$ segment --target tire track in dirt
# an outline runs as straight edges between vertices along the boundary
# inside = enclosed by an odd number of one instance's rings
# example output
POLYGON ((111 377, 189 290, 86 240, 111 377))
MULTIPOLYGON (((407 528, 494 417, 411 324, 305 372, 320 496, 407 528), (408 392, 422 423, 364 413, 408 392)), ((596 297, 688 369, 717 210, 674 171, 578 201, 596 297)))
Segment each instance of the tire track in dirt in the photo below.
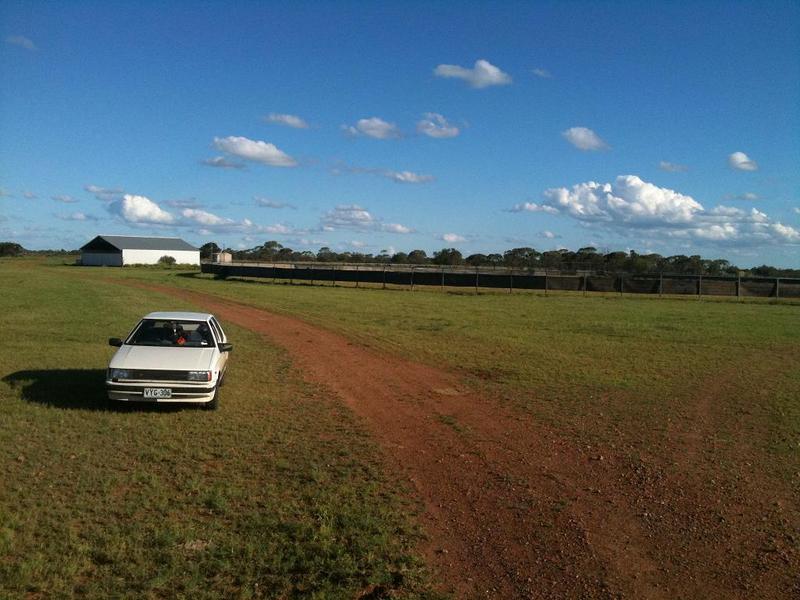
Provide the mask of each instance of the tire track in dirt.
POLYGON ((286 349, 306 377, 334 391, 361 419, 384 450, 388 464, 410 482, 425 508, 420 521, 429 538, 422 551, 442 582, 442 589, 461 597, 532 598, 620 598, 725 597, 715 578, 687 580, 683 575, 664 569, 662 541, 642 515, 639 483, 628 478, 629 463, 612 455, 599 458, 534 421, 531 416, 513 411, 497 401, 465 390, 458 376, 355 344, 338 334, 290 317, 203 293, 153 284, 113 281, 167 294, 202 306, 222 319, 257 332, 286 349))

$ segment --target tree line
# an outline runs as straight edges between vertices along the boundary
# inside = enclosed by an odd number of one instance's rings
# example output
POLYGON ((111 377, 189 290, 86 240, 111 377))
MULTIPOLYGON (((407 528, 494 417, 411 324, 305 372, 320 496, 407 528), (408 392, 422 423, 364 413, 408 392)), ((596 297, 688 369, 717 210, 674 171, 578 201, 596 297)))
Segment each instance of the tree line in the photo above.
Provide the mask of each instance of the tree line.
MULTIPOLYGON (((766 265, 743 270, 724 259, 707 259, 697 255, 681 255, 665 256, 655 253, 641 254, 633 250, 626 252, 620 251, 602 252, 593 247, 584 247, 574 251, 566 249, 539 251, 530 247, 513 248, 502 253, 476 253, 465 256, 456 248, 443 248, 428 255, 425 250, 416 249, 409 252, 398 252, 391 254, 385 251, 378 254, 355 252, 336 252, 328 247, 322 247, 316 252, 307 250, 297 251, 272 240, 248 249, 238 250, 226 249, 235 260, 269 262, 307 262, 400 265, 430 265, 511 268, 525 270, 545 269, 566 272, 622 273, 631 274, 665 273, 695 275, 700 274, 709 276, 742 274, 766 277, 800 277, 800 269, 782 269, 766 265)), ((201 258, 208 259, 221 250, 216 243, 210 242, 201 246, 201 258)))

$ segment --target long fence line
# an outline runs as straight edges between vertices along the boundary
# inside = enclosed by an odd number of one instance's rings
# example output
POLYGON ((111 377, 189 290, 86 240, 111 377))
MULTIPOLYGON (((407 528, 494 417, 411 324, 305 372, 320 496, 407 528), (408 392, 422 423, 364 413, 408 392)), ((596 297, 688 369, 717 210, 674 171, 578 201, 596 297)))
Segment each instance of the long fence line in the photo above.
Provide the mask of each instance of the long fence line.
POLYGON ((567 274, 507 268, 479 268, 420 265, 398 265, 307 263, 233 263, 202 263, 201 271, 221 278, 234 277, 262 278, 292 282, 329 283, 335 286, 340 283, 367 284, 382 286, 427 287, 455 287, 460 288, 521 290, 562 291, 670 295, 749 297, 800 299, 800 279, 729 276, 709 276, 659 273, 655 275, 607 274, 595 274, 588 272, 567 274))

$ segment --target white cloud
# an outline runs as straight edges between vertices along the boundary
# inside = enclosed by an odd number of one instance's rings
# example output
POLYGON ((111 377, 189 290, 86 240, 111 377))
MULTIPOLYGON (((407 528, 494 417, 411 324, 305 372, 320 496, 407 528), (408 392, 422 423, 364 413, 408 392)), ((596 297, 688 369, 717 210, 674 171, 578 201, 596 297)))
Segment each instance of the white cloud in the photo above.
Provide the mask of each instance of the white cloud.
POLYGON ((449 123, 443 115, 436 113, 429 112, 424 114, 422 120, 418 121, 416 128, 417 132, 434 138, 450 138, 458 136, 460 132, 459 128, 449 123))
POLYGON ((752 201, 756 201, 760 199, 760 197, 758 194, 751 192, 746 192, 741 194, 735 195, 729 195, 724 198, 727 200, 733 200, 752 201))
POLYGON ((686 172, 689 168, 685 165, 684 165, 661 160, 659 163, 659 168, 664 171, 671 172, 686 172))
POLYGON ((552 232, 553 231, 545 230, 539 233, 539 236, 545 239, 553 240, 556 239, 560 239, 561 236, 552 232))
POLYGON ((401 133, 395 124, 387 122, 378 117, 371 117, 358 120, 355 126, 342 126, 344 131, 348 134, 354 136, 358 136, 362 135, 376 139, 396 139, 401 137, 401 133))
POLYGON ((14 196, 12 194, 7 190, 3 188, 0 188, 0 198, 9 197, 9 198, 14 196))
POLYGON ((224 218, 203 210, 191 208, 186 208, 181 211, 181 215, 185 218, 197 224, 202 225, 207 227, 212 226, 225 225, 229 225, 234 222, 230 219, 224 218))
POLYGON ((74 203, 78 202, 78 200, 69 195, 63 194, 61 195, 55 195, 50 198, 55 201, 63 203, 74 203))
POLYGON ((124 220, 129 223, 138 224, 173 224, 175 220, 174 216, 170 213, 160 208, 158 204, 144 196, 128 194, 125 194, 122 199, 112 202, 109 206, 109 210, 118 215, 124 220))
POLYGON ((82 212, 75 212, 68 215, 59 215, 60 219, 68 221, 78 221, 83 222, 90 221, 94 221, 98 220, 96 216, 86 214, 82 212))
POLYGON ((24 191, 23 193, 23 197, 27 199, 36 199, 39 197, 36 193, 28 191, 24 191))
POLYGON ((585 151, 594 151, 608 149, 608 144, 603 140, 591 129, 584 127, 572 127, 562 132, 562 136, 570 143, 579 149, 585 151))
POLYGON ((283 152, 274 145, 270 143, 258 140, 252 140, 245 137, 237 136, 229 136, 224 138, 214 137, 214 146, 219 150, 246 160, 257 162, 271 166, 280 167, 293 167, 298 165, 297 161, 283 152))
POLYGON ((309 128, 308 123, 299 116, 289 114, 271 113, 263 119, 268 122, 287 126, 292 128, 303 129, 309 128))
POLYGON ((225 156, 216 156, 208 159, 204 159, 201 163, 207 166, 211 167, 227 169, 241 169, 246 168, 244 164, 237 162, 228 160, 225 156))
POLYGON ((383 223, 364 208, 355 204, 350 205, 340 205, 324 214, 321 223, 321 229, 328 232, 339 230, 370 231, 379 231, 402 234, 412 233, 413 229, 398 223, 383 223))
POLYGON ((119 198, 120 195, 124 193, 124 190, 117 188, 107 188, 90 184, 84 185, 84 190, 94 195, 99 200, 106 202, 112 201, 119 198))
POLYGON ((278 209, 288 208, 295 209, 296 207, 288 203, 272 200, 265 197, 255 196, 254 199, 256 205, 267 208, 278 209))
POLYGON ((397 171, 388 169, 365 167, 350 166, 341 164, 331 169, 332 174, 339 175, 344 173, 359 174, 369 174, 381 176, 391 180, 397 183, 410 184, 421 184, 434 181, 434 177, 430 175, 420 174, 409 171, 397 171))
POLYGON ((795 213, 800 215, 800 207, 794 207, 793 210, 795 213))
POLYGON ((434 180, 434 176, 419 174, 408 171, 403 171, 399 172, 395 171, 386 171, 382 174, 396 183, 417 184, 430 182, 434 180))
POLYGON ((528 202, 516 204, 508 212, 543 212, 549 214, 558 214, 559 210, 551 206, 528 202))
POLYGON ((38 49, 34 42, 28 38, 24 36, 20 35, 13 35, 5 37, 5 42, 9 44, 19 46, 27 50, 31 51, 35 51, 38 49))
POLYGON ((720 243, 726 242, 744 244, 800 243, 800 231, 772 220, 764 213, 754 208, 747 210, 722 205, 707 209, 690 196, 646 182, 634 175, 618 176, 613 183, 586 182, 567 188, 555 188, 544 191, 545 202, 538 207, 546 206, 582 222, 602 224, 615 230, 648 229, 650 237, 657 236, 720 243))
POLYGON ((174 199, 163 202, 170 207, 183 209, 184 208, 201 208, 204 206, 194 198, 185 198, 181 199, 174 199))
POLYGON ((466 238, 462 236, 455 233, 446 233, 442 235, 438 238, 448 243, 454 243, 465 242, 466 238))
POLYGON ((750 171, 754 171, 758 169, 758 166, 756 162, 748 157, 744 152, 734 152, 728 156, 728 163, 730 167, 739 170, 750 171))
POLYGON ((536 68, 532 70, 533 74, 540 78, 552 78, 552 77, 551 73, 547 70, 542 68, 536 68))
POLYGON ((365 242, 358 240, 353 240, 349 242, 348 241, 348 245, 354 248, 358 249, 362 249, 368 246, 369 245, 365 242))
POLYGON ((409 234, 414 232, 414 229, 408 227, 401 224, 391 223, 381 225, 381 230, 387 232, 391 233, 404 234, 409 234))
POLYGON ((445 78, 455 78, 464 80, 472 87, 478 89, 496 85, 506 85, 512 83, 512 77, 487 61, 483 59, 479 59, 475 63, 474 67, 471 69, 456 65, 440 64, 434 70, 434 75, 445 78))

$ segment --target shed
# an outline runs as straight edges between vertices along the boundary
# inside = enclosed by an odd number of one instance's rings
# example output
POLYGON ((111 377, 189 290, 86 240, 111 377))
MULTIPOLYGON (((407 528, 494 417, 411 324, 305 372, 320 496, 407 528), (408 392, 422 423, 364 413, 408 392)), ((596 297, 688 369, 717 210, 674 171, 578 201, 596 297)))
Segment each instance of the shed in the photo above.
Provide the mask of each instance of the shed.
POLYGON ((138 264, 155 264, 164 256, 174 257, 176 263, 200 265, 200 250, 179 238, 132 236, 99 235, 81 247, 81 264, 89 266, 120 266, 138 264))

